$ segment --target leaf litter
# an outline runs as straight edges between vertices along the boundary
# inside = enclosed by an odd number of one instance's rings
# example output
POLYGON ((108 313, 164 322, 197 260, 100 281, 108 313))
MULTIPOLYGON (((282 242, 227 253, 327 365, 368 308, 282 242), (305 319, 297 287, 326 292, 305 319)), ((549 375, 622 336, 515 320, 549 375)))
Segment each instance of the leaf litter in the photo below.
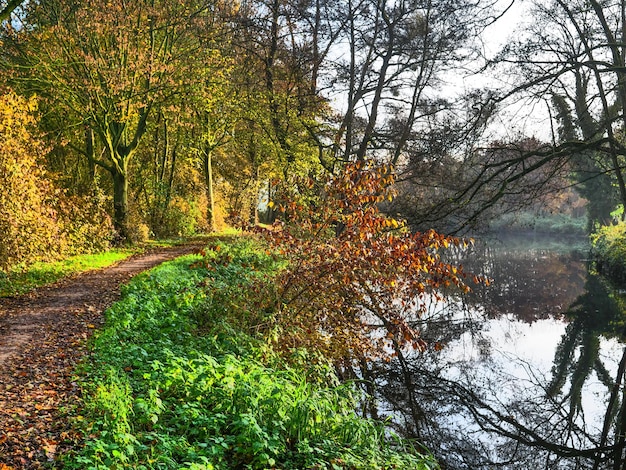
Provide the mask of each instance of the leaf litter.
POLYGON ((120 285, 135 275, 168 260, 198 251, 204 244, 198 242, 169 248, 162 248, 134 256, 111 267, 85 273, 36 290, 21 297, 0 299, 0 470, 55 468, 58 456, 81 446, 80 435, 71 427, 70 416, 79 414, 80 390, 72 380, 75 366, 87 353, 87 340, 103 322, 102 312, 118 298, 120 285))

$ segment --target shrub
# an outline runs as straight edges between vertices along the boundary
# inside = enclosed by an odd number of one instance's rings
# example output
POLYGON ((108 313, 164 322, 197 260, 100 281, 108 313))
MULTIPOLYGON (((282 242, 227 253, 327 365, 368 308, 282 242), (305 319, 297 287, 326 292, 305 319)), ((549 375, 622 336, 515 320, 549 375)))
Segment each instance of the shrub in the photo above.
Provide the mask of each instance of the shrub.
POLYGON ((39 260, 52 260, 81 253, 101 251, 110 247, 113 231, 110 219, 103 209, 102 197, 97 191, 85 196, 70 196, 51 182, 38 162, 45 154, 44 146, 34 130, 36 103, 33 99, 27 100, 11 93, 0 96, 0 196, 0 269, 7 270, 16 265, 28 265, 39 260))
POLYGON ((202 218, 202 214, 197 205, 194 201, 189 201, 177 196, 178 197, 174 197, 165 215, 164 226, 160 228, 160 233, 164 235, 187 236, 195 234, 198 225, 202 218))
POLYGON ((71 196, 58 190, 59 196, 49 204, 55 209, 60 234, 59 241, 59 250, 63 256, 68 256, 86 253, 94 253, 104 251, 111 248, 115 235, 115 230, 111 218, 105 210, 106 198, 99 189, 95 187, 90 194, 80 196, 76 195, 71 196))
POLYGON ((621 222, 617 224, 609 226, 603 226, 597 229, 591 237, 592 247, 592 254, 596 268, 599 272, 616 281, 621 283, 626 282, 626 222, 621 222))
POLYGON ((0 186, 2 190, 0 194, 0 268, 5 270, 15 264, 23 262, 28 263, 36 260, 55 256, 56 241, 60 235, 55 220, 55 212, 45 201, 55 195, 53 187, 45 180, 43 171, 36 161, 44 155, 44 147, 33 131, 34 120, 32 115, 36 108, 35 100, 26 100, 12 93, 8 93, 0 96, 0 186))
POLYGON ((444 249, 465 245, 466 241, 442 235, 432 230, 421 233, 411 233, 404 222, 381 212, 379 207, 382 202, 392 199, 394 176, 392 169, 361 164, 346 165, 341 173, 317 183, 312 180, 302 180, 279 189, 277 199, 280 218, 270 230, 260 230, 274 251, 283 253, 288 263, 274 281, 262 287, 267 301, 266 309, 274 314, 268 333, 278 347, 288 353, 300 347, 319 351, 323 356, 337 360, 382 357, 388 359, 390 354, 406 346, 421 350, 425 345, 415 325, 430 298, 439 298, 447 288, 470 289, 465 283, 466 276, 461 267, 442 262, 441 253, 444 249))

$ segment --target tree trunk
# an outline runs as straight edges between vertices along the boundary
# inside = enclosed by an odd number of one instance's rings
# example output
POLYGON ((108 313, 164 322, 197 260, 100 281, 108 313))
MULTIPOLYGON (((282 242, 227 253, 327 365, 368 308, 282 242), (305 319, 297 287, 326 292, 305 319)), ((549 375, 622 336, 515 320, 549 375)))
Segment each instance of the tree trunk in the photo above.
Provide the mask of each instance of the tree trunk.
POLYGON ((24 0, 10 0, 0 11, 0 23, 9 20, 13 11, 23 3, 26 1, 24 0))
POLYGON ((92 185, 95 180, 96 174, 96 163, 94 141, 94 130, 90 127, 85 130, 85 154, 88 161, 90 182, 92 185))
POLYGON ((123 244, 131 242, 130 238, 128 216, 128 182, 126 172, 115 170, 112 171, 114 199, 114 226, 118 235, 117 244, 123 244))
POLYGON ((216 229, 215 224, 215 205, 213 187, 212 164, 212 150, 207 149, 204 156, 203 161, 206 190, 209 206, 207 212, 207 221, 209 226, 209 230, 213 233, 216 229))

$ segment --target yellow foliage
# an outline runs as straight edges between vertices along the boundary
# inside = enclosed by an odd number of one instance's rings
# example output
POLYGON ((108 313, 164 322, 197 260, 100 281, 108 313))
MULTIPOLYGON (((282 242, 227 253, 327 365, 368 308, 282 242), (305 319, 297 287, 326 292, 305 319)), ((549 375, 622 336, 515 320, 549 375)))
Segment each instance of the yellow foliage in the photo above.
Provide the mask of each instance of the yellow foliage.
POLYGON ((39 260, 47 260, 87 251, 97 251, 107 247, 112 233, 112 225, 97 204, 97 198, 68 197, 64 192, 53 185, 39 164, 46 151, 45 147, 36 134, 33 114, 36 109, 36 100, 21 98, 12 92, 0 96, 0 190, 0 270, 6 270, 17 264, 26 264, 39 260))
POLYGON ((33 99, 27 100, 11 93, 0 96, 0 186, 2 190, 0 194, 0 268, 5 269, 14 264, 42 258, 51 253, 51 247, 57 231, 54 221, 55 215, 53 210, 45 204, 46 199, 53 196, 53 189, 44 179, 44 173, 37 164, 37 160, 44 152, 43 144, 33 136, 31 130, 34 123, 32 113, 36 108, 36 103, 33 99))

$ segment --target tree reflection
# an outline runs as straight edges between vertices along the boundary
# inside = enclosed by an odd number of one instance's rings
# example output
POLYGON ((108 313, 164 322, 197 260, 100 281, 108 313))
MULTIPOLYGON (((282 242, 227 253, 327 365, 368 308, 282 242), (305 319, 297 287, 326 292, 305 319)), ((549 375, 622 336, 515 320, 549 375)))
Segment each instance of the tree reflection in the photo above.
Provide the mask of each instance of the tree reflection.
POLYGON ((569 401, 569 412, 568 419, 571 423, 575 416, 583 412, 581 401, 584 385, 593 371, 610 392, 599 442, 599 447, 607 450, 596 454, 593 468, 597 469, 606 461, 612 461, 614 469, 626 468, 626 463, 622 457, 624 450, 624 422, 626 401, 622 398, 620 406, 620 390, 626 365, 626 347, 615 378, 611 376, 600 356, 600 336, 615 336, 624 339, 623 317, 625 312, 623 299, 599 275, 589 273, 585 287, 585 292, 573 303, 568 312, 568 316, 571 320, 557 349, 554 362, 553 377, 547 389, 548 394, 553 397, 563 394, 563 401, 569 401), (607 447, 611 427, 615 428, 613 444, 607 447), (569 390, 564 393, 565 383, 569 381, 569 390))
POLYGON ((418 354, 397 350, 398 357, 390 363, 362 363, 360 375, 368 385, 368 391, 376 395, 378 407, 368 407, 380 416, 392 415, 394 424, 400 433, 420 440, 435 452, 444 469, 598 469, 626 470, 626 392, 623 384, 626 367, 626 348, 618 348, 615 340, 623 340, 626 301, 598 276, 587 272, 583 263, 573 261, 565 255, 539 257, 530 253, 524 263, 512 258, 501 263, 492 253, 485 269, 491 277, 502 280, 492 292, 479 291, 463 315, 458 312, 462 305, 453 302, 423 321, 424 334, 432 341, 452 342, 471 331, 471 337, 479 350, 490 349, 480 344, 487 340, 477 319, 469 319, 483 308, 487 318, 513 311, 521 305, 520 316, 526 322, 536 321, 561 304, 563 316, 568 323, 557 347, 551 372, 542 373, 517 358, 495 356, 492 350, 479 357, 480 369, 451 358, 448 350, 418 354), (552 299, 520 285, 544 286, 546 282, 535 279, 542 276, 551 277, 552 299), (506 360, 514 360, 529 373, 525 380, 511 378, 506 360), (622 357, 603 357, 601 346, 612 338, 615 351, 621 351, 622 357), (532 313, 524 296, 540 300, 543 307, 532 313), (544 271, 536 275, 537 260, 541 261, 544 271))
MULTIPOLYGON (((584 286, 587 272, 585 265, 581 260, 584 256, 584 252, 572 251, 563 252, 555 250, 552 246, 525 238, 525 244, 520 246, 509 240, 503 246, 501 242, 481 243, 474 246, 472 252, 464 254, 467 271, 487 276, 495 280, 491 286, 477 286, 470 295, 470 300, 483 306, 491 317, 509 312, 514 313, 519 319, 530 322, 564 312, 580 293, 584 286)), ((571 243, 579 243, 575 238, 571 243)))
POLYGON ((564 394, 570 403, 570 417, 581 412, 581 400, 583 385, 593 371, 597 374, 598 379, 610 389, 614 381, 599 355, 600 351, 600 336, 614 336, 617 323, 622 315, 622 311, 614 296, 609 290, 607 284, 598 275, 588 274, 584 293, 572 304, 567 312, 567 316, 570 321, 557 349, 553 369, 553 378, 547 389, 549 395, 556 396, 562 392, 569 376, 570 389, 564 394))

